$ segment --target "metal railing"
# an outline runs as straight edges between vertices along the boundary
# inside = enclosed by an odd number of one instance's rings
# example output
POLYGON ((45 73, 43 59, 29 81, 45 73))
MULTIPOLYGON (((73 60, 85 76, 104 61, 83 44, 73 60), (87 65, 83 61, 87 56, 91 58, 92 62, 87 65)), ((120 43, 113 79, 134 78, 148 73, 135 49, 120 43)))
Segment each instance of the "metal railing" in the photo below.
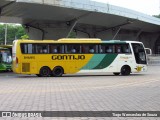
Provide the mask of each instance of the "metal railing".
POLYGON ((160 54, 151 54, 153 55, 148 55, 147 60, 148 58, 148 64, 151 65, 160 65, 160 54))

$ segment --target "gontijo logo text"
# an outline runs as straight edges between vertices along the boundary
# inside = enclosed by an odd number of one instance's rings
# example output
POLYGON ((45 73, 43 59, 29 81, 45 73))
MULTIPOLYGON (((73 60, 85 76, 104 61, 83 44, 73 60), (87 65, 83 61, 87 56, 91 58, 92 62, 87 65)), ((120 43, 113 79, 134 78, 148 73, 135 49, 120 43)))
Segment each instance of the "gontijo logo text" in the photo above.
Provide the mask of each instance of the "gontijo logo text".
POLYGON ((74 55, 53 55, 52 58, 52 60, 84 60, 85 59, 85 55, 76 55, 78 56, 74 55))

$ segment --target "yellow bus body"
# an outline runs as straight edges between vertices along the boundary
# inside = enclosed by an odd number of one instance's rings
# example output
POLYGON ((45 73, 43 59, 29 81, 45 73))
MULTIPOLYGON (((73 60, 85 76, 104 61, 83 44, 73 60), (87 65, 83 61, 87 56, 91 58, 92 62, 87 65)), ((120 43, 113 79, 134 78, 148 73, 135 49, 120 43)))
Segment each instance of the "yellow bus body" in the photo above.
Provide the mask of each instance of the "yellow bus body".
MULTIPOLYGON (((63 67, 64 71, 64 73, 77 73, 83 66, 87 64, 90 59, 91 59, 94 54, 22 54, 20 47, 20 44, 23 43, 44 43, 44 41, 42 40, 16 40, 16 46, 17 46, 15 55, 13 55, 13 70, 15 73, 28 74, 39 74, 39 72, 42 66, 48 66, 50 69, 51 71, 55 66, 59 66, 63 67), (71 59, 67 60, 65 59, 59 60, 55 60, 51 59, 53 55, 59 56, 57 55, 66 56, 73 56, 76 58, 78 58, 78 56, 82 56, 83 55, 85 56, 85 60, 75 60, 71 59), (18 59, 18 65, 16 65, 16 59, 15 57, 19 58, 18 59), (31 68, 26 68, 29 67, 31 68), (28 70, 29 69, 31 70, 28 70)), ((65 39, 61 39, 57 41, 55 40, 45 40, 46 45, 48 43, 60 44, 58 43, 101 43, 101 40, 99 39, 65 39)))

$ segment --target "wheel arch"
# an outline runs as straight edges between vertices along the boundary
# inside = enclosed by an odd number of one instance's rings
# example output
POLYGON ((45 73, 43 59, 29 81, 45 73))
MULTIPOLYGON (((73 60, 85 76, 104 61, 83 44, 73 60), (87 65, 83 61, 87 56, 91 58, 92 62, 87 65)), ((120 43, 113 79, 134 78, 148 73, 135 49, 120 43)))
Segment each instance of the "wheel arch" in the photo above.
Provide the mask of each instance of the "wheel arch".
POLYGON ((127 65, 124 65, 120 68, 124 67, 128 67, 130 70, 131 73, 132 71, 132 70, 130 66, 131 65, 125 64, 127 65))

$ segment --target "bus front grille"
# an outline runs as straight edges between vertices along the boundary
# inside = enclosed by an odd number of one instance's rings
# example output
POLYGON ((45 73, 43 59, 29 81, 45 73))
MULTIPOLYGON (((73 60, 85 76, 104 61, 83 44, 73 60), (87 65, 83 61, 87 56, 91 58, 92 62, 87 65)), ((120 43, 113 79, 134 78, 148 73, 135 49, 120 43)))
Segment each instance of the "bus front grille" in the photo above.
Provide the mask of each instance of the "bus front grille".
POLYGON ((22 72, 30 72, 30 63, 22 63, 22 72))

